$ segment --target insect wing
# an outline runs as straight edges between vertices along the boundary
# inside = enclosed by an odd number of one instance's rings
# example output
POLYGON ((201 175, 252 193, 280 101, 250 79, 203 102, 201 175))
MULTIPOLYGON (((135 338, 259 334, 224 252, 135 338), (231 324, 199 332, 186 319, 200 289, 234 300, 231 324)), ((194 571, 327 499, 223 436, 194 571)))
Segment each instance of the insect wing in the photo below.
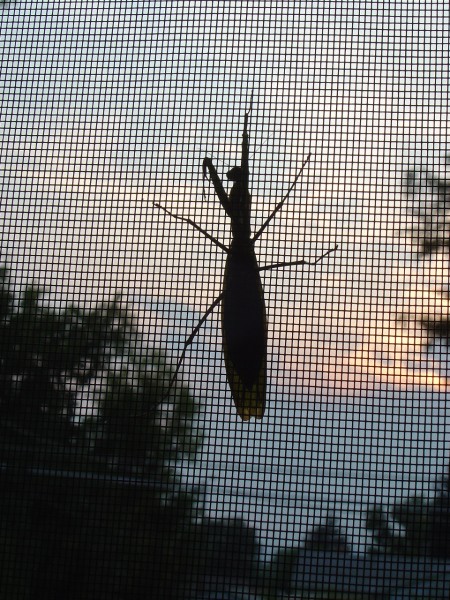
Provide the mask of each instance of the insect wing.
POLYGON ((264 358, 261 364, 257 379, 251 387, 247 387, 239 376, 235 368, 233 363, 229 358, 225 339, 224 338, 223 349, 228 383, 230 387, 237 412, 243 421, 247 421, 251 418, 262 419, 264 415, 265 411, 266 377, 266 358, 264 358))

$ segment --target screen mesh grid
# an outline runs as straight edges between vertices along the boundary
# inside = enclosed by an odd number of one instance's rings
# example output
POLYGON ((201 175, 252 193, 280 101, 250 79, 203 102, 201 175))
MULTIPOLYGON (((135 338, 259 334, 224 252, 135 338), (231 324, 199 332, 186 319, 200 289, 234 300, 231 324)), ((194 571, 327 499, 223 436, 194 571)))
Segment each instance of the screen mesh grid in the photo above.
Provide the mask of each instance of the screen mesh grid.
POLYGON ((309 2, 87 1, 0 1, 1 43, 0 363, 1 597, 18 598, 448 598, 450 591, 448 461, 449 230, 447 220, 450 174, 448 135, 449 14, 443 2, 309 2), (247 191, 251 195, 250 228, 254 236, 285 197, 282 207, 250 247, 259 264, 247 271, 238 250, 247 191), (249 183, 228 181, 226 173, 244 159, 248 132, 249 183), (221 293, 224 305, 202 318, 221 293), (238 258, 236 270, 224 275, 230 256, 238 258), (268 325, 259 312, 263 294, 268 325))

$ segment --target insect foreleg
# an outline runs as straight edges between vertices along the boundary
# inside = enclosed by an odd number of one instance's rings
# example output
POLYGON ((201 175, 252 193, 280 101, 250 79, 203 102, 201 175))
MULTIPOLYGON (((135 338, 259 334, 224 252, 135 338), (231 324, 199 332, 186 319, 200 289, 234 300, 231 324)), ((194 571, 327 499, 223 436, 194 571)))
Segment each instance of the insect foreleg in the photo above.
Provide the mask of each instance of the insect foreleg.
POLYGON ((294 181, 286 194, 283 198, 278 204, 274 210, 262 226, 253 237, 253 241, 256 241, 267 227, 271 221, 275 216, 282 208, 284 203, 289 196, 290 193, 295 186, 303 171, 306 166, 310 160, 311 156, 310 153, 303 163, 301 168, 294 181))
POLYGON ((223 297, 223 293, 218 296, 218 297, 213 303, 207 310, 197 325, 191 333, 186 342, 183 350, 178 361, 174 372, 171 378, 166 394, 167 396, 170 391, 174 383, 187 351, 201 327, 208 317, 216 307, 221 301, 223 297))
POLYGON ((223 244, 189 218, 182 217, 175 214, 171 212, 167 209, 154 201, 153 205, 158 208, 162 210, 167 214, 173 218, 180 221, 187 223, 201 233, 207 238, 220 248, 225 252, 228 253, 228 248, 223 244))
POLYGON ((214 186, 214 188, 219 199, 228 216, 232 218, 231 210, 231 206, 229 198, 224 189, 223 185, 217 172, 210 158, 206 157, 203 161, 203 177, 206 178, 207 176, 207 169, 209 172, 210 178, 214 186))
POLYGON ((338 248, 338 244, 335 247, 329 250, 322 255, 318 258, 313 261, 301 260, 294 261, 290 262, 282 262, 260 267, 258 268, 259 272, 269 270, 286 267, 302 265, 315 265, 319 263, 323 259, 338 248))

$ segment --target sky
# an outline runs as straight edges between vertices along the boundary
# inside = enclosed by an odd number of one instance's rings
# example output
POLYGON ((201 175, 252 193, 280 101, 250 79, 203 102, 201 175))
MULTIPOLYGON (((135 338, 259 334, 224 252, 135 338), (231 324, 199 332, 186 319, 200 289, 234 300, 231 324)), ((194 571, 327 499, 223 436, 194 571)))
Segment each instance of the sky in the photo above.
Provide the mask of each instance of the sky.
POLYGON ((54 302, 68 297, 87 305, 121 292, 132 301, 152 343, 166 345, 175 361, 191 329, 220 292, 224 254, 199 234, 154 208, 153 201, 192 219, 226 244, 230 241, 229 225, 210 184, 202 180, 201 163, 209 155, 222 176, 239 161, 243 120, 253 92, 253 105, 249 120, 253 231, 261 225, 289 188, 307 154, 312 156, 284 208, 255 246, 261 264, 316 257, 338 244, 338 249, 316 266, 264 272, 263 281, 269 318, 268 411, 264 421, 242 424, 235 414, 223 370, 218 314, 211 315, 187 356, 182 375, 200 400, 209 440, 194 475, 211 487, 202 507, 217 517, 241 509, 266 540, 295 540, 339 498, 346 506, 362 504, 364 498, 392 501, 430 483, 446 467, 449 427, 447 349, 424 354, 425 333, 412 321, 397 322, 398 315, 448 315, 448 257, 439 254, 422 261, 406 230, 415 224, 403 188, 405 168, 416 164, 447 177, 442 159, 449 150, 449 12, 444 2, 311 2, 92 1, 76 2, 16 1, 0 7, 1 94, 0 225, 1 254, 19 287, 31 280, 47 288, 54 302), (232 490, 224 502, 224 485, 232 490), (256 500, 250 493, 265 488, 256 500))
MULTIPOLYGON (((120 291, 130 298, 144 298, 138 317, 148 324, 151 341, 186 331, 220 292, 224 258, 220 250, 190 228, 154 208, 153 201, 197 222, 226 244, 230 241, 229 224, 210 185, 202 181, 202 157, 211 156, 221 175, 240 161, 240 144, 244 115, 253 92, 253 106, 249 120, 253 225, 255 231, 287 191, 307 154, 312 157, 284 208, 255 248, 261 264, 317 257, 337 244, 339 249, 316 266, 265 272, 263 281, 269 317, 269 371, 272 399, 278 391, 351 401, 379 389, 420 390, 447 399, 447 379, 443 361, 423 354, 424 333, 412 323, 399 325, 398 314, 448 314, 448 261, 442 254, 421 262, 406 230, 414 224, 404 195, 403 178, 406 167, 420 164, 436 171, 448 149, 449 75, 449 15, 443 2, 258 2, 202 2, 182 2, 9 2, 0 8, 2 68, 0 235, 2 258, 11 268, 19 286, 30 280, 49 288, 55 299, 68 294, 77 302, 92 302, 120 291)), ((191 378, 192 359, 184 373, 195 390, 205 386, 205 351, 191 378)), ((214 356, 220 349, 216 315, 205 335, 214 334, 214 356)), ((170 349, 176 358, 184 341, 179 338, 170 349)))

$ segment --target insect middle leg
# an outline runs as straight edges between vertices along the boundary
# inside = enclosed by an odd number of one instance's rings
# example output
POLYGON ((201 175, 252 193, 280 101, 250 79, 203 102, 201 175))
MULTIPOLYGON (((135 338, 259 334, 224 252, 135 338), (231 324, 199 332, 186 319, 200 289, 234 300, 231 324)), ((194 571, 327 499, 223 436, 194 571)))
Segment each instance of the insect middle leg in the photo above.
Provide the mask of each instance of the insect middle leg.
POLYGON ((205 230, 195 223, 192 219, 180 216, 173 213, 166 208, 159 204, 154 201, 153 205, 160 209, 173 218, 180 221, 187 223, 201 233, 208 239, 225 252, 228 253, 229 249, 205 230))
POLYGON ((333 252, 338 248, 338 244, 336 246, 330 249, 315 260, 309 261, 303 259, 301 260, 285 262, 276 263, 269 265, 263 266, 258 268, 259 272, 269 270, 286 267, 304 265, 314 265, 318 264, 321 260, 333 252))

